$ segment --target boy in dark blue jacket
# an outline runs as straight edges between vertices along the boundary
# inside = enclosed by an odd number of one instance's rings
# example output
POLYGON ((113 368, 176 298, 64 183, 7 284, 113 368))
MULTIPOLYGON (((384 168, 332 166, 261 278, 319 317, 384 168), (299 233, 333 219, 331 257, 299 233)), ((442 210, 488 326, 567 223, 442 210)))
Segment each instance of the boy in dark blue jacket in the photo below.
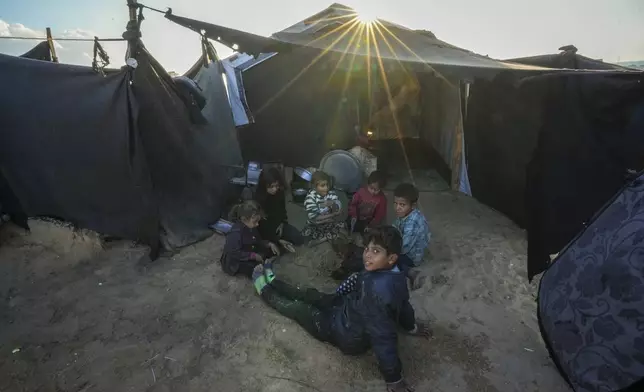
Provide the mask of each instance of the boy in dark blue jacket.
POLYGON ((280 313, 294 320, 319 340, 333 344, 346 354, 351 355, 363 354, 372 348, 377 358, 380 370, 387 385, 387 390, 393 392, 414 391, 403 379, 401 362, 398 354, 397 339, 397 326, 402 327, 409 335, 429 337, 430 332, 426 323, 416 321, 413 308, 409 302, 409 294, 405 275, 396 266, 398 256, 402 248, 402 239, 400 234, 394 227, 381 227, 371 231, 367 236, 363 259, 365 270, 352 275, 338 287, 335 294, 325 294, 313 289, 300 289, 275 278, 271 265, 258 266, 253 273, 254 285, 263 300, 280 313))

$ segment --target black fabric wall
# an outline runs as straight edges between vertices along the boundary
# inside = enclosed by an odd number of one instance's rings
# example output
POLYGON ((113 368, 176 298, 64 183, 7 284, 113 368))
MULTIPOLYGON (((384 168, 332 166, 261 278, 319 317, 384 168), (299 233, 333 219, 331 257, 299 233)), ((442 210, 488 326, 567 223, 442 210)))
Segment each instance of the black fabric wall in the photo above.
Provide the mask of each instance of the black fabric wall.
POLYGON ((528 231, 529 252, 528 259, 530 278, 544 270, 550 261, 549 255, 559 252, 581 229, 586 221, 623 185, 627 169, 639 170, 644 168, 644 93, 641 73, 566 73, 531 78, 521 81, 509 74, 501 75, 491 82, 476 81, 471 93, 465 130, 468 171, 474 197, 508 216, 528 231))
POLYGON ((550 260, 549 255, 557 253, 583 229, 584 225, 628 180, 628 170, 641 171, 644 167, 644 73, 639 74, 609 75, 575 74, 559 77, 552 76, 532 81, 547 88, 544 111, 544 122, 540 132, 537 147, 527 168, 528 250, 528 275, 532 277, 546 269, 550 260))
POLYGON ((26 216, 53 216, 101 233, 123 238, 139 240, 156 247, 162 238, 168 247, 177 247, 193 242, 210 234, 207 225, 219 218, 222 206, 221 194, 228 180, 216 157, 208 148, 216 141, 215 128, 192 124, 187 108, 177 93, 170 77, 142 47, 135 50, 138 67, 100 76, 89 68, 41 62, 0 55, 0 85, 4 86, 0 99, 0 169, 11 192, 0 192, 0 201, 3 205, 14 194, 26 216))
POLYGON ((207 122, 192 123, 189 111, 180 97, 172 80, 159 64, 143 48, 136 53, 139 65, 134 74, 133 89, 139 111, 137 125, 147 160, 159 217, 164 230, 163 235, 166 245, 172 248, 190 244, 211 234, 208 224, 217 220, 221 214, 223 194, 228 179, 217 155, 213 152, 218 140, 217 135, 218 129, 207 122))
POLYGON ((525 85, 518 89, 519 77, 512 73, 503 73, 490 81, 477 79, 472 87, 468 104, 468 111, 464 128, 469 179, 473 195, 480 201, 508 216, 520 226, 525 228, 527 224, 527 211, 525 198, 526 180, 526 167, 532 158, 542 121, 542 102, 545 91, 537 85, 525 85))
POLYGON ((130 72, 126 71, 104 77, 99 76, 89 68, 35 61, 0 55, 0 85, 4 86, 0 99, 0 165, 10 187, 28 216, 48 216, 67 220, 76 225, 114 236, 137 239, 152 244, 159 235, 158 222, 146 158, 134 120, 138 112, 135 101, 128 83, 130 72))

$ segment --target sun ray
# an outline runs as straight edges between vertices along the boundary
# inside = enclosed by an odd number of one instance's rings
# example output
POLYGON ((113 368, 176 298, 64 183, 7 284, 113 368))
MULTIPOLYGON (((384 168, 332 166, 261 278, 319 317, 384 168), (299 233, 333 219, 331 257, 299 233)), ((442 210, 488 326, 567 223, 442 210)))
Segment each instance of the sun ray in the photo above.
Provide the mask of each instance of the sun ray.
POLYGON ((343 33, 347 33, 354 28, 359 26, 360 22, 355 18, 351 20, 344 23, 314 39, 306 43, 305 45, 311 45, 329 36, 338 32, 343 29, 348 29, 343 33))
MULTIPOLYGON (((343 97, 347 91, 352 73, 351 71, 355 62, 356 56, 356 51, 353 51, 351 59, 349 64, 348 71, 345 71, 345 76, 341 93, 340 92, 340 97, 343 97)), ((337 104, 334 116, 333 124, 337 123, 337 117, 339 112, 342 105, 342 100, 340 99, 337 104)), ((365 25, 361 25, 356 32, 358 36, 364 32, 365 25)), ((346 51, 343 54, 343 58, 347 53, 347 51, 351 48, 348 46, 346 51)), ((339 68, 340 62, 336 65, 336 70, 339 68)), ((358 45, 358 41, 356 41, 356 49, 358 45)))
POLYGON ((391 52, 396 60, 399 64, 407 76, 411 76, 411 74, 407 68, 404 64, 400 59, 396 51, 383 34, 379 26, 379 24, 374 24, 374 28, 378 33, 384 42, 385 44, 391 52))
MULTIPOLYGON (((330 75, 325 84, 325 89, 329 85, 333 77, 339 68, 342 62, 351 49, 351 47, 356 39, 357 37, 358 39, 355 46, 357 47, 359 43, 359 39, 365 27, 364 25, 360 25, 355 31, 348 44, 345 51, 343 51, 339 59, 330 75)), ((353 56, 356 57, 356 52, 353 50, 353 56)))
POLYGON ((314 65, 336 45, 352 28, 356 26, 358 22, 357 22, 352 26, 345 31, 330 44, 328 48, 325 49, 319 54, 306 66, 292 79, 284 86, 274 95, 270 98, 257 110, 257 114, 261 113, 264 110, 269 106, 291 86, 305 73, 314 65))
POLYGON ((345 19, 356 19, 356 15, 354 14, 345 14, 347 15, 342 15, 331 17, 324 17, 314 20, 304 22, 307 24, 312 24, 322 22, 330 22, 345 19))
MULTIPOLYGON (((368 117, 370 122, 373 112, 373 97, 372 93, 371 70, 371 45, 370 34, 366 31, 367 52, 367 56, 366 60, 367 64, 367 90, 369 105, 369 115, 368 117)), ((371 25, 367 25, 367 30, 369 30, 373 27, 371 25)))
MULTIPOLYGON (((412 184, 416 185, 410 165, 409 157, 407 155, 401 133, 396 111, 394 110, 393 99, 391 95, 391 90, 387 79, 383 61, 381 57, 379 47, 376 42, 374 46, 376 53, 376 57, 379 64, 380 72, 383 82, 389 103, 389 105, 396 130, 397 137, 400 143, 407 168, 412 184)), ((373 33, 373 29, 369 30, 373 40, 375 43, 376 39, 375 34, 373 33)))
POLYGON ((378 21, 378 26, 382 28, 387 33, 392 37, 406 50, 422 62, 422 64, 431 70, 437 77, 441 79, 445 82, 452 87, 457 87, 447 79, 439 72, 415 52, 398 37, 386 26, 378 21))

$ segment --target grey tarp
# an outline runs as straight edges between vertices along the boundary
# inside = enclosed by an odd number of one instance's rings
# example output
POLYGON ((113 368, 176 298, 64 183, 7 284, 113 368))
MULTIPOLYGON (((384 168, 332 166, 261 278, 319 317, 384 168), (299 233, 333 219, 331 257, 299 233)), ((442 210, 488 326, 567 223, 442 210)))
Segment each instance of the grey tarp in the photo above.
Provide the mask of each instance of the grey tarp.
POLYGON ((20 56, 20 57, 33 59, 45 61, 52 61, 52 57, 50 47, 48 41, 42 41, 32 49, 20 56))
POLYGON ((597 70, 622 71, 638 71, 635 69, 629 68, 614 64, 604 62, 600 60, 596 60, 579 54, 573 51, 563 51, 556 54, 549 54, 504 60, 508 62, 554 68, 574 69, 597 70))
POLYGON ((559 369, 577 392, 632 391, 642 391, 644 380, 644 172, 639 178, 624 188, 560 254, 542 278, 539 290, 538 310, 542 334, 559 369))
POLYGON ((206 106, 201 110, 202 114, 210 124, 216 126, 216 132, 217 140, 216 144, 208 147, 212 149, 212 153, 217 156, 221 164, 229 166, 243 166, 243 162, 237 136, 237 131, 234 123, 231 109, 222 75, 221 65, 217 62, 211 62, 208 67, 202 66, 194 78, 195 82, 199 85, 206 100, 206 106))
POLYGON ((320 13, 319 20, 310 21, 313 17, 299 23, 304 24, 316 23, 323 26, 315 29, 314 32, 291 32, 292 28, 274 34, 269 38, 209 23, 166 13, 166 18, 176 23, 200 33, 202 32, 209 38, 240 51, 255 54, 273 52, 288 52, 303 46, 314 48, 319 52, 326 51, 344 54, 351 56, 367 56, 403 62, 420 70, 430 70, 428 64, 442 67, 447 66, 451 68, 465 68, 478 75, 490 75, 502 70, 517 70, 542 71, 548 69, 543 67, 505 62, 489 58, 449 44, 436 38, 431 32, 412 30, 384 20, 377 21, 370 30, 355 23, 356 17, 355 11, 345 6, 335 4, 320 13), (485 72, 492 69, 493 73, 485 72))

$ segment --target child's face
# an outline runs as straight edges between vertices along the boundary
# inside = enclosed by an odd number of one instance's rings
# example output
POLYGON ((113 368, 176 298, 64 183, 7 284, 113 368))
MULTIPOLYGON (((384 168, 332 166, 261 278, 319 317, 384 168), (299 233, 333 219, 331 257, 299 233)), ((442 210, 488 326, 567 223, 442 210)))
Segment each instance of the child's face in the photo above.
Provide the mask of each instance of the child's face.
POLYGON ((329 190, 329 188, 328 181, 320 181, 316 183, 316 191, 322 196, 326 196, 329 190))
POLYGON ((400 197, 394 197, 394 205, 396 216, 400 218, 405 217, 412 211, 413 205, 407 199, 400 197))
POLYGON ((280 188, 280 186, 279 182, 275 182, 273 183, 268 185, 267 188, 267 193, 271 195, 276 195, 280 188))
POLYGON ((379 194, 381 191, 380 184, 376 182, 377 183, 369 184, 368 184, 367 188, 370 193, 370 194, 374 195, 374 196, 379 194))
POLYGON ((387 251, 381 246, 370 242, 365 248, 363 255, 363 263, 366 271, 376 271, 386 269, 391 269, 397 261, 398 256, 394 254, 387 254, 387 251))
POLYGON ((258 227, 261 216, 259 215, 253 215, 252 217, 248 218, 242 218, 241 220, 243 224, 252 229, 258 227))

